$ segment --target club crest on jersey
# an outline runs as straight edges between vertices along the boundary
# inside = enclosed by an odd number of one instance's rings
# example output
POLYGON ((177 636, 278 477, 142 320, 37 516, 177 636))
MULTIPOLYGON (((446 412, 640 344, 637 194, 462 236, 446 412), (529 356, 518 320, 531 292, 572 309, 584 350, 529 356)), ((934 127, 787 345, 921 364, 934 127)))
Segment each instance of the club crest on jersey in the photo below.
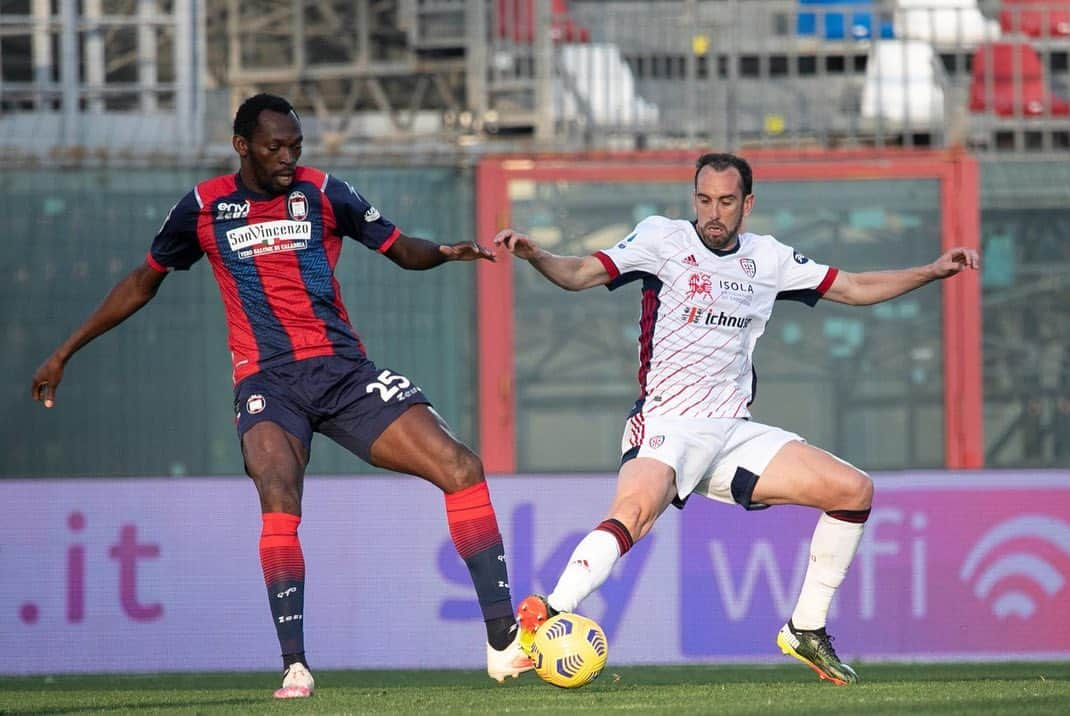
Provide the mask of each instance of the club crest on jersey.
POLYGON ((294 191, 289 194, 287 201, 287 208, 290 218, 297 221, 301 221, 307 218, 309 205, 307 198, 301 191, 294 191))
POLYGON ((665 435, 657 435, 651 437, 648 442, 648 444, 651 449, 656 449, 660 447, 665 441, 665 435))
POLYGON ((754 260, 750 258, 740 258, 739 260, 741 267, 748 277, 754 278, 756 274, 756 264, 754 260))
POLYGON ((694 273, 689 276, 688 286, 687 299, 692 299, 698 296, 705 296, 712 299, 712 284, 711 275, 706 273, 694 273))
POLYGON ((266 408, 266 399, 261 394, 254 394, 247 399, 246 406, 246 410, 248 414, 253 415, 260 413, 266 408))

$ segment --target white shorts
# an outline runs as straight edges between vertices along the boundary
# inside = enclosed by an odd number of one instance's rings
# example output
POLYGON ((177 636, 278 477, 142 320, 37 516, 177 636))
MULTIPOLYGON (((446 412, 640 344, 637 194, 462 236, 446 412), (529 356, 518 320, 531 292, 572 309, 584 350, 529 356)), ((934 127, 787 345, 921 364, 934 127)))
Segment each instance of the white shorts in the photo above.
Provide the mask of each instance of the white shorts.
POLYGON ((751 495, 758 478, 782 446, 791 441, 805 441, 797 434, 778 428, 739 418, 698 419, 644 415, 640 413, 629 418, 622 440, 623 461, 637 457, 652 458, 674 468, 679 507, 693 493, 730 504, 739 504, 749 510, 765 507, 751 502, 751 495))

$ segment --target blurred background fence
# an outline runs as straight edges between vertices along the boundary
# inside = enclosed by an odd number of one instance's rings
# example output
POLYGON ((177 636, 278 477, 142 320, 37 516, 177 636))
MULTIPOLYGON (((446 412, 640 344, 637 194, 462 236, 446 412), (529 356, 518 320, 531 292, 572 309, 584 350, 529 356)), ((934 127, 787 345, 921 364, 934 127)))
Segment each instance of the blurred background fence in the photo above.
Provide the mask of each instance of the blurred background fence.
MULTIPOLYGON (((979 160, 982 274, 983 462, 988 467, 1070 467, 1069 244, 1070 156, 1070 2, 734 0, 395 0, 0 0, 0 134, 6 238, 2 243, 2 476, 241 474, 233 433, 222 312, 206 266, 168 280, 153 306, 73 360, 56 411, 35 410, 26 393, 32 369, 142 255, 168 208, 199 179, 234 169, 229 123, 238 101, 258 90, 290 96, 303 116, 307 161, 352 181, 407 232, 445 242, 476 237, 474 167, 487 157, 560 153, 578 163, 614 150, 681 150, 689 157, 707 149, 774 150, 784 157, 812 151, 965 151, 979 160)), ((944 405, 941 333, 950 316, 939 313, 939 288, 932 287, 892 304, 859 311, 780 312, 758 352, 758 417, 813 431, 813 440, 874 469, 927 468, 946 464, 939 426, 944 405), (798 408, 809 400, 841 408, 818 421, 798 408)), ((634 300, 557 293, 517 266, 516 427, 516 470, 606 471, 615 465, 621 417, 634 397, 634 300)), ((352 245, 338 268, 345 299, 373 359, 416 377, 463 439, 478 446, 492 437, 479 429, 477 282, 467 266, 411 275, 352 245)), ((865 182, 852 185, 762 183, 759 165, 758 206, 751 225, 852 271, 927 261, 939 248, 940 203, 933 183, 865 182)), ((510 200, 514 221, 570 251, 591 251, 623 235, 645 213, 690 214, 688 183, 634 182, 600 186, 549 182, 510 200)), ((338 450, 317 443, 311 471, 346 474, 369 469, 338 450)))
MULTIPOLYGON (((4 388, 1 401, 3 476, 241 474, 234 436, 225 330, 218 291, 205 263, 169 279, 152 305, 80 353, 70 365, 54 411, 42 411, 27 396, 31 371, 142 256, 169 206, 200 177, 218 169, 100 169, 8 171, 0 201, 9 236, 0 245, 4 388)), ((758 350, 758 418, 793 426, 817 442, 875 470, 944 466, 943 321, 964 319, 940 313, 940 288, 934 285, 895 302, 866 309, 781 307, 758 350)), ((981 242, 985 257, 981 311, 985 464, 990 467, 1070 467, 1069 290, 1070 169, 1063 163, 1001 159, 980 162, 981 242)), ((605 470, 615 465, 622 416, 635 397, 636 296, 592 292, 578 296, 558 291, 521 264, 513 268, 516 285, 517 470, 605 470)), ((345 250, 338 271, 345 301, 373 359, 416 378, 462 437, 478 447, 476 282, 470 266, 450 266, 428 273, 405 272, 354 243, 345 250)), ((750 226, 774 234, 818 259, 855 270, 926 262, 940 250, 940 209, 937 182, 761 182, 762 162, 756 162, 758 204, 750 226)), ((512 200, 513 221, 563 252, 586 253, 622 237, 645 214, 689 215, 688 183, 635 182, 606 184, 547 183, 512 200)), ((355 184, 405 230, 443 242, 475 238, 472 169, 464 166, 340 167, 335 172, 355 184)), ((349 474, 368 469, 325 441, 318 441, 310 471, 349 474)))

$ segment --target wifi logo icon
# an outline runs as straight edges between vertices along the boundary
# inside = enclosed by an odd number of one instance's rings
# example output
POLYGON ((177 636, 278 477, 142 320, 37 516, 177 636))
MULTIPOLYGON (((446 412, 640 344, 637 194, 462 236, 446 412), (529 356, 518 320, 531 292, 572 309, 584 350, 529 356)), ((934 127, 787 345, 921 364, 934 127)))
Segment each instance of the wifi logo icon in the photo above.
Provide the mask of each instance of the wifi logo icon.
MULTIPOLYGON (((1001 620, 1012 616, 1027 620, 1037 609, 1036 595, 1038 591, 1051 598, 1063 588, 1067 580, 1059 568, 1040 556, 1023 550, 1002 552, 992 560, 986 559, 1007 542, 1025 539, 1046 542, 1064 554, 1070 563, 1070 524, 1046 515, 1022 515, 1000 523, 983 535, 967 555, 959 574, 961 580, 968 584, 972 582, 972 593, 982 601, 988 603, 993 614, 1001 620), (1006 581, 1012 577, 1023 578, 1036 585, 1036 589, 1027 591, 1022 588, 1007 585, 1006 581)), ((1020 585, 1022 580, 1018 579, 1014 583, 1020 585)))

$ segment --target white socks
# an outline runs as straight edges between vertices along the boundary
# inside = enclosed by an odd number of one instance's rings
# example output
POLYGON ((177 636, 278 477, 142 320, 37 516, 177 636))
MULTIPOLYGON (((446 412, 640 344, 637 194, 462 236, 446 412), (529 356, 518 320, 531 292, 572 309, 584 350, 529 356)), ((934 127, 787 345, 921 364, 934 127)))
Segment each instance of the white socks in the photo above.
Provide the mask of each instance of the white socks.
MULTIPOLYGON (((864 523, 849 522, 822 514, 813 534, 810 551, 810 560, 797 604, 791 618, 795 628, 805 630, 818 629, 825 626, 827 615, 833 598, 844 579, 862 538, 864 523)), ((621 555, 618 539, 612 534, 602 529, 595 529, 582 539, 573 552, 554 589, 547 598, 550 605, 556 611, 572 612, 590 594, 596 590, 605 582, 621 555)))
POLYGON ((595 529, 582 539, 573 552, 553 591, 547 599, 551 607, 557 611, 573 612, 580 602, 604 583, 620 556, 617 537, 601 529, 595 529))
POLYGON ((812 630, 824 627, 831 602, 837 590, 842 583, 862 537, 864 524, 844 521, 822 513, 815 529, 811 543, 809 564, 795 609, 791 618, 794 628, 804 630, 812 630))

